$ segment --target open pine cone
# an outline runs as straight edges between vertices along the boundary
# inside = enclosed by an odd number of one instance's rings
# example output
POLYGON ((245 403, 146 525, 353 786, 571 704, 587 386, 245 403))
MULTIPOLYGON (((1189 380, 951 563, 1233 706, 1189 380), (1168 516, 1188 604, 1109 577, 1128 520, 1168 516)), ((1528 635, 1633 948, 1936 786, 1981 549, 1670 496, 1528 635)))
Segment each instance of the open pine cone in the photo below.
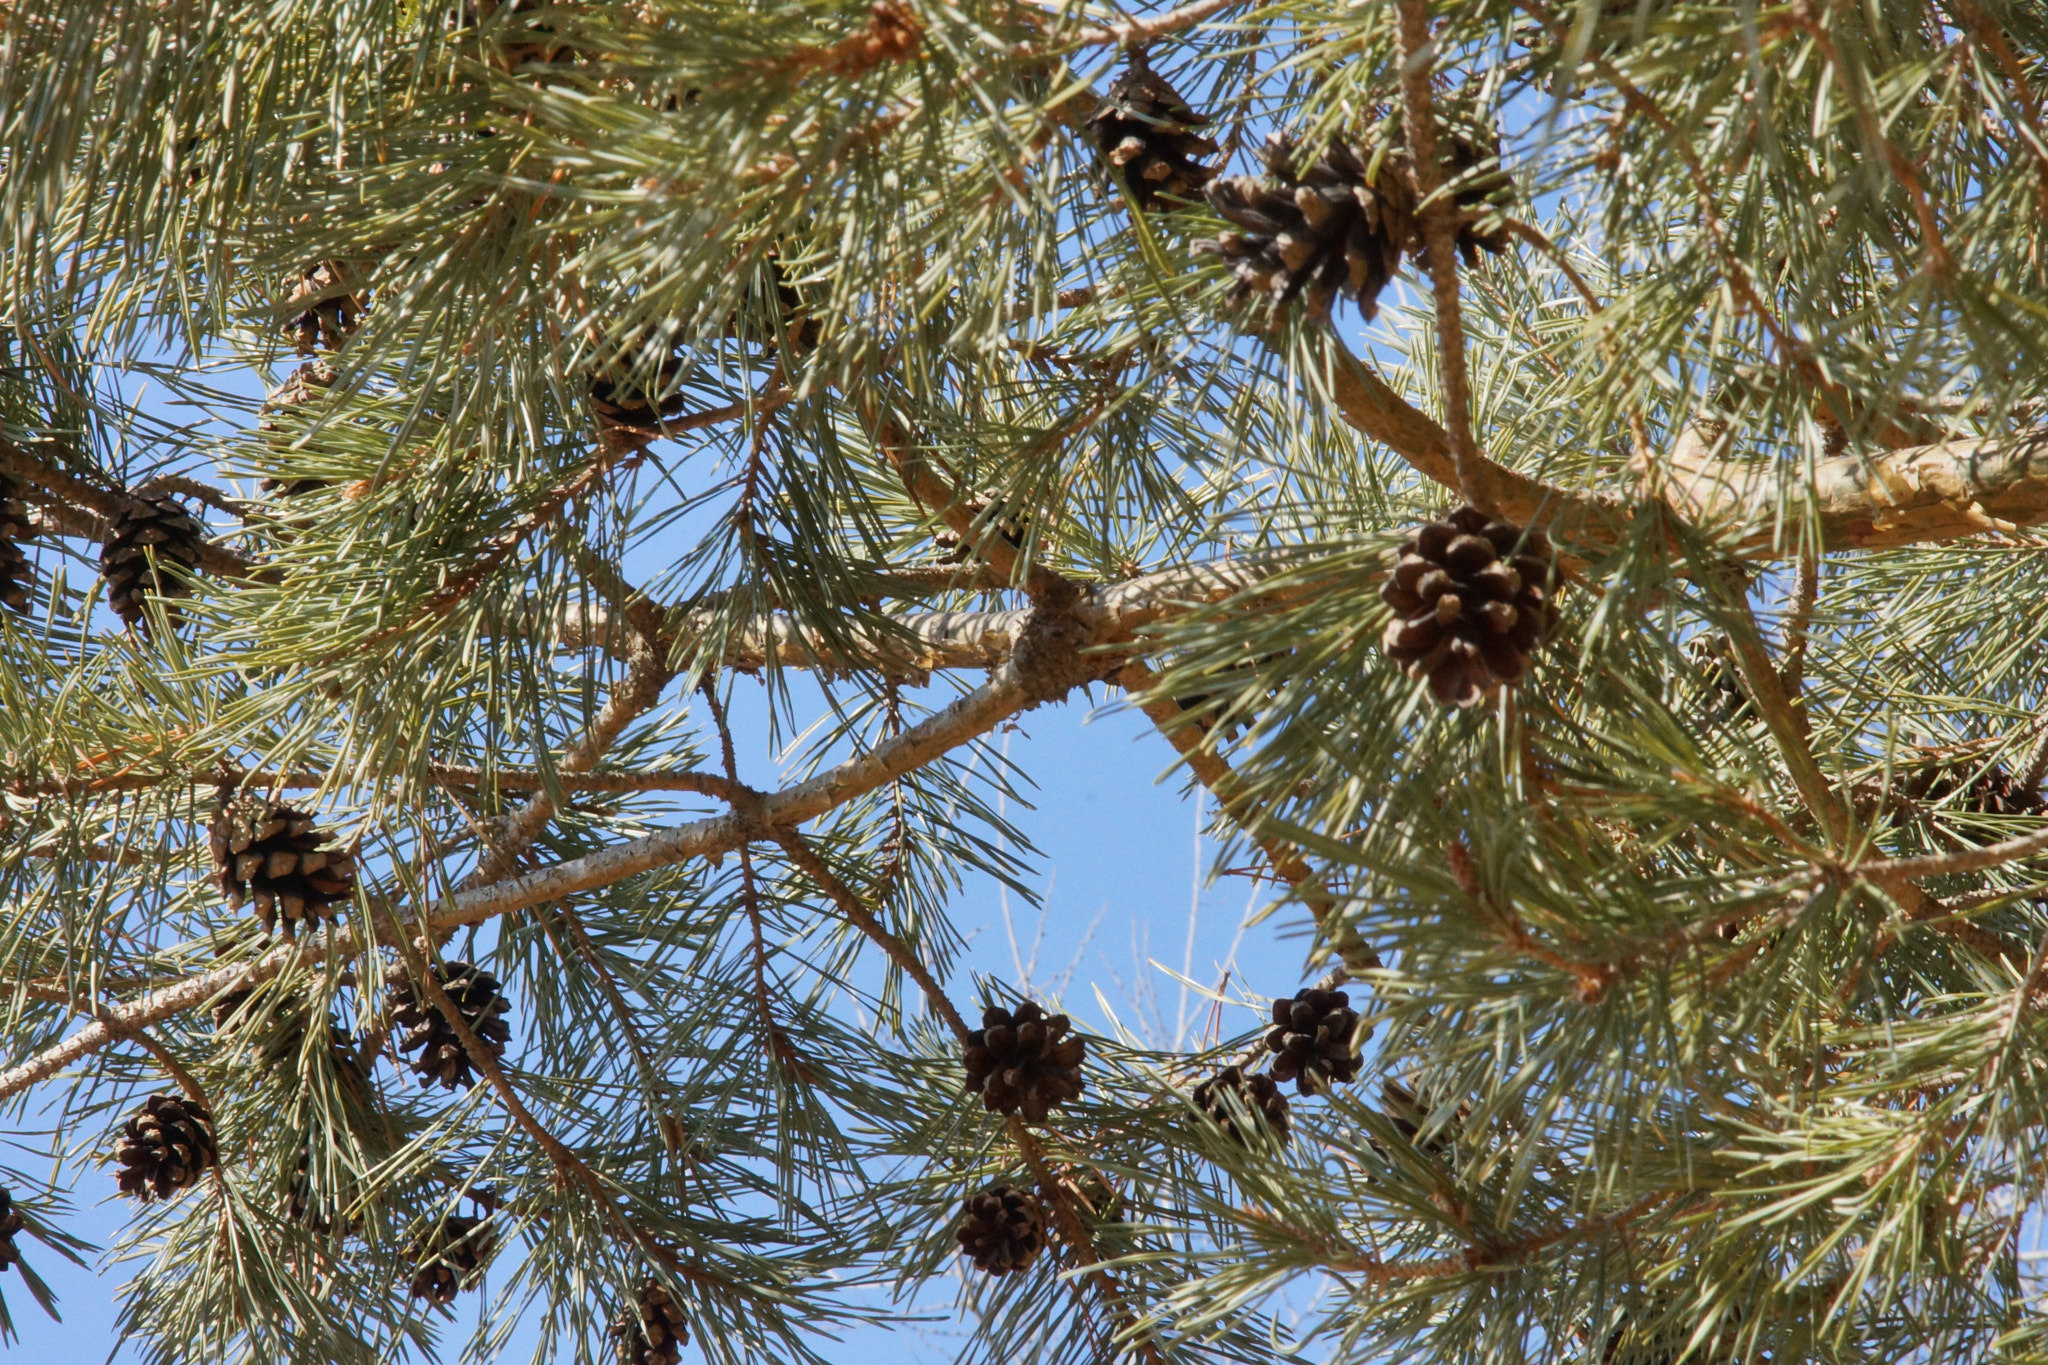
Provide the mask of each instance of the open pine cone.
POLYGON ((237 796, 223 789, 209 831, 213 867, 218 888, 230 906, 239 909, 251 896, 265 931, 275 930, 281 918, 285 937, 294 937, 300 922, 314 923, 340 913, 332 908, 351 899, 355 885, 354 856, 321 832, 313 818, 289 805, 248 794, 237 796))
POLYGON ((1362 1067, 1355 1040, 1360 1017, 1350 1007, 1346 991, 1310 988, 1297 992, 1294 998, 1275 1000, 1265 1044, 1274 1057, 1271 1069, 1274 1081, 1294 1081, 1299 1094, 1307 1096, 1332 1084, 1354 1080, 1362 1067))
POLYGON ((128 1119, 114 1155, 122 1168, 116 1175, 120 1191, 146 1202, 153 1198, 167 1199, 197 1183, 206 1168, 219 1163, 212 1120, 206 1109, 190 1100, 174 1094, 150 1095, 143 1108, 128 1119))
POLYGON ((1271 1074, 1259 1073, 1246 1077, 1241 1066, 1231 1065, 1195 1087, 1193 1094, 1194 1104, 1221 1129, 1241 1145, 1250 1146, 1273 1140, 1283 1144, 1288 1140, 1290 1126, 1289 1103, 1271 1074))
POLYGON ((1043 1217, 1038 1202, 1029 1191, 1007 1184, 997 1184, 967 1198, 956 1235, 960 1248, 979 1269, 995 1277, 1027 1268, 1044 1245, 1043 1217))
POLYGON ((10 476, 0 473, 0 605, 26 612, 32 595, 33 571, 19 542, 27 538, 30 533, 26 507, 20 496, 22 486, 10 476))
MULTIPOLYGON (((101 568, 108 587, 107 604, 128 627, 147 629, 146 598, 170 599, 190 596, 190 586, 174 569, 190 574, 196 570, 204 530, 172 496, 153 496, 138 489, 134 504, 114 519, 101 549, 101 568)), ((166 601, 162 608, 166 621, 175 628, 183 618, 178 608, 166 601)))
POLYGON ((1445 705, 1472 706, 1498 685, 1518 681, 1529 668, 1532 654, 1555 626, 1556 609, 1551 590, 1555 572, 1552 549, 1542 531, 1490 518, 1473 507, 1460 507, 1441 520, 1426 524, 1401 547, 1399 559, 1379 595, 1395 610, 1382 639, 1386 649, 1413 679, 1427 678, 1436 699, 1445 705))
POLYGON ((656 1279, 649 1277, 639 1289, 633 1306, 620 1314, 607 1330, 621 1365, 677 1365, 688 1338, 686 1319, 672 1295, 656 1279))
POLYGON ((1196 199, 1217 171, 1199 160, 1220 150, 1215 142, 1193 130, 1210 121, 1195 111, 1165 80, 1147 68, 1141 53, 1132 52, 1128 69, 1114 80, 1086 125, 1106 168, 1119 180, 1142 209, 1152 211, 1162 199, 1186 201, 1196 199))
POLYGON ((416 1267, 409 1291, 414 1296, 440 1306, 450 1304, 462 1289, 473 1285, 495 1247, 495 1234, 486 1219, 450 1215, 430 1227, 423 1225, 416 1228, 404 1254, 416 1267))
MULTIPOLYGON (((423 1088, 437 1082, 452 1090, 473 1080, 473 1060, 444 1016, 423 993, 414 994, 403 981, 394 980, 391 992, 393 1025, 405 1031, 398 1045, 402 1051, 419 1051, 411 1064, 423 1088)), ((451 960, 431 969, 465 1021, 486 1048, 492 1061, 501 1056, 511 1034, 504 1016, 511 1011, 495 978, 471 964, 451 960)))
POLYGON ((353 284, 339 262, 319 262, 285 283, 290 295, 287 306, 298 309, 284 325, 283 331, 301 357, 340 350, 359 325, 366 310, 368 292, 353 284))
POLYGON ((1046 1016, 1039 1004, 1026 1000, 1012 1012, 993 1005, 984 1010, 984 1027, 971 1033, 963 1055, 968 1089, 981 1094, 988 1112, 1006 1114, 1021 1111, 1029 1122, 1043 1122, 1052 1108, 1079 1098, 1084 1086, 1079 1072, 1086 1046, 1080 1037, 1066 1037, 1071 1023, 1065 1015, 1046 1016))

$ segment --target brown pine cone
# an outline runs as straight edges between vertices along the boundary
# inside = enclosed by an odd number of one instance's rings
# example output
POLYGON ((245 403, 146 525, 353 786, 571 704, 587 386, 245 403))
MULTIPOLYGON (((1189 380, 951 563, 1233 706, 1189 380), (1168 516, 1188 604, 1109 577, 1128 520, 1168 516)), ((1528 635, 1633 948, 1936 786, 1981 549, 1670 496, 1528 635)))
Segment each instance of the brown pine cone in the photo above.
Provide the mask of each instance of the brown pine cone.
POLYGON ((26 613, 31 601, 34 577, 33 570, 19 542, 27 539, 31 532, 25 504, 21 498, 22 485, 10 476, 0 473, 0 604, 26 613))
POLYGON ((1080 1037, 1066 1037, 1071 1023, 1065 1015, 1046 1016, 1039 1004, 1026 1000, 1012 1012, 993 1005, 985 1009, 983 1027, 970 1035, 963 1056, 969 1090, 981 1094, 987 1111, 1004 1115, 1021 1111, 1028 1122, 1043 1122, 1052 1108, 1079 1098, 1085 1086, 1079 1072, 1086 1046, 1080 1037))
POLYGON ((620 1314, 609 1327, 607 1335, 613 1343, 620 1365, 677 1365, 688 1338, 687 1323, 681 1308, 667 1289, 650 1276, 638 1291, 634 1305, 620 1314))
POLYGON ((1903 785, 1906 796, 1929 806, 1958 797, 1951 809, 1981 816, 2015 816, 2048 814, 2048 801, 2038 789, 2029 789, 2021 779, 1995 763, 1979 770, 1975 760, 1966 758, 1944 764, 1936 761, 1921 768, 1903 785))
MULTIPOLYGON (((424 1088, 437 1081, 446 1089, 455 1089, 474 1079, 473 1060, 444 1016, 424 994, 414 995, 402 979, 394 979, 391 989, 393 1026, 406 1031, 397 1044, 402 1051, 419 1051, 411 1065, 424 1088)), ((450 960, 433 969, 435 976, 494 1061, 501 1056, 511 1030, 504 1017, 511 1010, 495 978, 469 963, 450 960)))
POLYGON ((1247 1147, 1276 1140, 1284 1145, 1290 1135, 1289 1103, 1271 1074, 1259 1073, 1246 1077, 1241 1066, 1231 1065, 1197 1086, 1193 1093, 1194 1105, 1236 1142, 1247 1147))
POLYGON ((0 1187, 0 1273, 22 1261, 19 1249, 14 1239, 24 1226, 24 1218, 14 1207, 11 1192, 0 1187))
POLYGON ((495 1234, 486 1219, 450 1215, 430 1227, 417 1226, 404 1254, 416 1267, 409 1291, 413 1296, 441 1306, 451 1303, 462 1289, 473 1286, 495 1247, 495 1234))
POLYGON ((1733 656, 1732 646, 1725 633, 1711 632, 1693 636, 1685 645, 1685 655, 1699 670, 1710 700, 1713 718, 1720 721, 1733 721, 1753 711, 1733 656))
POLYGON ((684 371, 684 361, 677 351, 679 335, 674 328, 640 328, 588 380, 588 396, 601 428, 635 436, 658 436, 664 421, 679 416, 687 405, 685 395, 671 389, 684 371))
MULTIPOLYGON (((1434 1156, 1443 1156, 1451 1147, 1455 1130, 1449 1125, 1440 1123, 1425 1140, 1418 1141, 1433 1112, 1433 1106, 1408 1086, 1398 1081, 1387 1080, 1381 1086, 1381 1110, 1402 1136, 1419 1150, 1434 1156)), ((1469 1106, 1460 1104, 1456 1116, 1460 1121, 1469 1116, 1469 1106)))
POLYGON ((1427 678, 1435 698, 1444 705, 1472 706, 1496 686, 1519 680, 1530 666, 1532 654, 1555 626, 1557 612, 1551 588, 1555 573, 1553 551, 1543 532, 1492 519, 1476 509, 1462 506, 1441 520, 1428 523, 1402 545, 1398 561, 1379 595, 1395 610, 1383 637, 1384 647, 1412 678, 1427 678))
POLYGON ((167 1199, 197 1183, 204 1171, 218 1162, 212 1118, 205 1108, 181 1096, 166 1093, 149 1096, 142 1109, 128 1119, 114 1155, 122 1168, 116 1175, 120 1191, 146 1202, 152 1198, 167 1199))
POLYGON ((297 278, 285 281, 290 294, 287 305, 295 311, 282 330, 301 357, 339 350, 360 324, 367 307, 368 291, 350 286, 347 272, 339 262, 322 262, 301 271, 297 278))
POLYGON ((1194 201, 1217 172, 1199 160, 1220 150, 1214 141, 1193 131, 1210 120, 1192 109, 1166 81, 1148 68, 1141 51, 1131 52, 1128 69, 1113 80, 1107 94, 1087 121, 1088 130, 1109 175, 1121 182, 1141 208, 1151 212, 1163 198, 1172 201, 1194 201))
MULTIPOLYGON (((146 598, 172 599, 190 596, 190 586, 176 570, 188 575, 196 571, 204 529, 170 496, 153 496, 138 489, 134 505, 114 519, 101 550, 101 569, 108 586, 107 604, 128 627, 147 629, 146 598)), ((180 610, 168 600, 161 606, 166 622, 174 628, 183 620, 180 610)))
POLYGON ((996 1276, 1027 1269, 1044 1245, 1043 1217, 1038 1202, 1029 1191, 1007 1184, 997 1184, 967 1198, 956 1236, 961 1249, 983 1272, 996 1276))
MULTIPOLYGON (((267 396, 262 412, 271 414, 306 405, 321 395, 335 383, 338 376, 332 366, 321 358, 302 363, 285 382, 267 396)), ((275 498, 288 499, 329 487, 329 481, 323 479, 270 475, 261 479, 260 486, 264 493, 275 498)), ((259 419, 258 430, 276 432, 283 429, 280 423, 267 416, 259 419)))
POLYGON ((1312 988, 1299 991, 1290 999, 1275 1000, 1271 1026, 1264 1042, 1274 1056, 1271 1071, 1276 1082, 1294 1081, 1299 1094, 1307 1096, 1334 1083, 1352 1081, 1362 1068, 1356 1047, 1359 1016, 1350 1008, 1347 992, 1312 988))
POLYGON ((354 857, 321 832, 313 818, 289 805, 248 794, 238 796, 223 788, 209 831, 215 882, 230 906, 238 909, 253 895, 257 915, 267 932, 275 930, 281 917, 286 938, 295 937, 297 925, 340 915, 333 907, 351 899, 355 884, 354 857))

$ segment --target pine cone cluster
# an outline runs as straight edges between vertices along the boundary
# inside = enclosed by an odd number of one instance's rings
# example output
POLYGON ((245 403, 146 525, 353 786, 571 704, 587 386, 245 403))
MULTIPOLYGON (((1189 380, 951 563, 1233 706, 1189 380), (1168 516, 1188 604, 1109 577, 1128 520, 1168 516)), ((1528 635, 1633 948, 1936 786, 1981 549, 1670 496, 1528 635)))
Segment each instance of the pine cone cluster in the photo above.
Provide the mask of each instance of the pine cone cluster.
POLYGON ((963 1054, 969 1090, 981 1094, 987 1111, 1006 1115, 1020 1111, 1029 1122, 1043 1122, 1052 1108, 1079 1098, 1084 1085, 1080 1072, 1086 1045, 1080 1037, 1066 1037, 1071 1025, 1066 1015, 1046 1016, 1039 1004, 1026 1000, 1012 1012, 993 1005, 985 1010, 982 1028, 971 1033, 963 1054))
POLYGON ((1044 1245, 1043 1215, 1036 1198, 1027 1190, 1008 1184, 997 1184, 967 1198, 956 1235, 960 1248, 980 1270, 994 1276, 1027 1269, 1044 1245))
POLYGON ((13 1207, 12 1194, 4 1188, 0 1188, 0 1273, 21 1262, 20 1251, 14 1239, 24 1226, 23 1216, 13 1207))
POLYGON ((449 1215, 431 1226, 417 1227, 404 1253, 416 1268, 410 1287, 411 1295, 442 1307, 453 1302, 460 1290, 473 1284, 495 1248, 495 1234, 486 1219, 449 1215))
POLYGON ((1518 681, 1529 668, 1532 654, 1554 627, 1557 615, 1551 588, 1555 572, 1553 552, 1543 532, 1492 519, 1472 507, 1462 507, 1427 525, 1402 545, 1399 559, 1379 595, 1395 610, 1382 641, 1388 652, 1414 679, 1426 678, 1436 699, 1445 705, 1472 706, 1497 685, 1518 681))
POLYGON ((0 473, 0 605, 26 612, 32 596, 33 570, 20 543, 29 536, 31 529, 27 517, 27 508, 21 498, 21 484, 10 476, 0 473))
POLYGON ((1298 992, 1290 999, 1275 1000, 1265 1045, 1273 1055, 1272 1078, 1279 1082, 1293 1081, 1300 1095, 1310 1095, 1333 1084, 1354 1080, 1362 1067, 1355 1041, 1360 1017, 1350 1007, 1346 991, 1310 988, 1298 992))
MULTIPOLYGON (((405 1031, 398 1044, 402 1051, 417 1051, 419 1055, 410 1063, 424 1088, 436 1082, 451 1090, 469 1083, 474 1078, 474 1061, 444 1016, 423 993, 413 994, 401 980, 393 984, 391 1017, 395 1026, 405 1031)), ((449 961, 430 969, 493 1061, 501 1057, 511 1029, 504 1017, 512 1010, 494 977, 467 962, 449 961)))
POLYGON ((167 1199, 197 1183, 206 1168, 219 1164, 212 1118, 203 1106, 180 1096, 166 1093, 149 1096, 142 1108, 128 1119, 114 1154, 122 1169, 116 1175, 120 1191, 146 1202, 152 1198, 167 1199))
POLYGON ((1218 143, 1194 131, 1210 121, 1192 109, 1173 87, 1146 66, 1141 53, 1132 52, 1128 69, 1116 78, 1086 125, 1109 175, 1120 181, 1142 209, 1152 212, 1162 200, 1194 201, 1217 172, 1199 159, 1218 153, 1218 143))
POLYGON ((285 937, 294 938, 300 923, 314 924, 341 913, 333 908, 350 900, 355 886, 354 855, 333 843, 311 816, 275 800, 223 791, 209 829, 213 870, 218 888, 230 906, 237 909, 253 897, 256 913, 266 931, 275 931, 281 918, 285 937))
POLYGON ((639 1289, 634 1305, 619 1316, 607 1330, 621 1365, 678 1365, 688 1337, 686 1318, 670 1292, 650 1276, 639 1289))
POLYGON ((1290 1129, 1289 1103, 1273 1076, 1261 1072, 1247 1077, 1240 1066, 1232 1065, 1195 1087, 1193 1094, 1195 1106, 1235 1141, 1248 1147, 1271 1141, 1286 1144, 1290 1129))
MULTIPOLYGON (((147 629, 146 598, 172 599, 190 596, 190 586, 172 569, 195 572, 204 530, 174 498, 137 492, 131 505, 114 520, 101 549, 101 569, 108 586, 108 605, 127 626, 147 629)), ((166 601, 162 608, 166 621, 175 628, 182 620, 180 609, 166 601)))
POLYGON ((678 352, 679 331, 672 327, 641 328, 588 380, 588 396, 601 428, 638 436, 658 435, 663 423, 680 415, 687 404, 683 393, 670 390, 684 371, 684 360, 678 352))

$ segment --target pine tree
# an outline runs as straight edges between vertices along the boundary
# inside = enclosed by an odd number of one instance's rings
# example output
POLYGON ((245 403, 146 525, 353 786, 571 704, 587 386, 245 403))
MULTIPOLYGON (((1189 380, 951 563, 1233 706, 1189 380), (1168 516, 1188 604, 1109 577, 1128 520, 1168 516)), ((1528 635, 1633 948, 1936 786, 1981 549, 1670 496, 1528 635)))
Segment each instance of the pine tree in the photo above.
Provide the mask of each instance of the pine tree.
MULTIPOLYGON (((2041 1361, 2048 1335, 2028 1243, 2048 1181, 2048 433, 2048 11, 2034 0, 1282 0, 1129 10, 974 0, 802 0, 780 5, 58 0, 0 11, 0 1096, 86 1191, 133 1187, 120 1329, 148 1363, 453 1358, 456 1314, 489 1341, 531 1313, 564 1358, 831 1360, 837 1326, 892 1317, 887 1291, 956 1294, 963 1361, 2041 1361), (967 971, 973 878, 1016 880, 1032 854, 988 790, 1001 728, 1030 709, 1132 702, 1213 810, 1225 861, 1271 890, 1253 934, 1305 930, 1300 978, 1233 983, 1227 1035, 1194 1055, 1081 1024, 1083 999, 967 971), (815 702, 801 774, 733 742, 736 688, 788 720, 815 702), (241 867, 216 791, 304 830, 241 867)), ((7 1169, 0 1292, 76 1246, 61 1198, 7 1169)))

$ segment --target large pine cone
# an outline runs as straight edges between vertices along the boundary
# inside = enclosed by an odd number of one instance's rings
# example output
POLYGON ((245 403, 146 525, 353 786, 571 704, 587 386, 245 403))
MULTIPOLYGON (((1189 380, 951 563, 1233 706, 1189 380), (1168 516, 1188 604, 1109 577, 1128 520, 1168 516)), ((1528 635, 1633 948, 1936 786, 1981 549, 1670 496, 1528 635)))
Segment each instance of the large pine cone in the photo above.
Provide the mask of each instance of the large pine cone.
POLYGON ((27 517, 27 509, 20 496, 22 486, 10 476, 0 473, 0 604, 24 612, 28 609, 33 589, 33 570, 19 542, 27 538, 31 530, 27 517))
POLYGON ((1266 178, 1228 177, 1209 184, 1207 198, 1217 213, 1242 230, 1196 246, 1231 263, 1237 281, 1232 297, 1246 298, 1257 292, 1283 303, 1305 293, 1311 310, 1322 314, 1339 294, 1354 300, 1368 319, 1376 315, 1377 299, 1417 237, 1413 194, 1404 176, 1384 163, 1374 175, 1357 149, 1334 141, 1305 173, 1295 173, 1296 148, 1284 137, 1275 133, 1260 151, 1268 172, 1266 178))
POLYGON ((174 1094, 150 1095, 142 1108, 128 1120, 114 1154, 122 1168, 116 1175, 120 1191, 146 1202, 151 1198, 167 1199, 198 1182, 204 1170, 219 1163, 212 1120, 205 1108, 190 1100, 174 1094))
POLYGON ((1185 201, 1195 199, 1216 174, 1216 168, 1201 163, 1199 159, 1217 153, 1218 144, 1193 130, 1210 121, 1195 111, 1165 80, 1147 68, 1140 53, 1133 52, 1129 68, 1113 81, 1106 96, 1088 119, 1088 130, 1109 173, 1121 182, 1142 209, 1152 211, 1162 198, 1185 201))
POLYGON ((1247 1147, 1273 1141, 1285 1144, 1289 1136, 1290 1122, 1288 1101, 1271 1075, 1260 1073, 1246 1077, 1241 1067, 1233 1064, 1197 1086, 1192 1094, 1196 1107, 1235 1141, 1247 1147))
POLYGON ((987 1111, 1004 1115, 1020 1111, 1029 1122, 1043 1122, 1052 1108, 1079 1098, 1084 1088, 1079 1069, 1085 1053, 1084 1039, 1066 1036, 1071 1025, 1066 1015, 1046 1016, 1039 1004, 1026 1000, 1012 1012, 993 1005, 985 1010, 983 1028, 971 1033, 963 1054, 968 1090, 980 1093, 987 1111))
POLYGON ((237 798, 224 790, 209 829, 213 869, 220 892, 231 907, 239 909, 251 896, 265 931, 274 931, 281 917, 285 937, 294 938, 299 924, 339 916, 332 906, 349 901, 355 886, 354 856, 321 832, 313 818, 287 804, 246 794, 237 798))
POLYGON ((956 1235, 960 1248, 981 1271, 997 1276, 1027 1268, 1044 1245, 1043 1219, 1039 1204, 1030 1191, 1002 1183, 968 1197, 956 1235))
POLYGON ((409 1289, 413 1296, 443 1307, 452 1302, 462 1289, 473 1285, 495 1247, 495 1234, 486 1219, 450 1215, 436 1224, 416 1228, 404 1254, 417 1267, 409 1289))
MULTIPOLYGON (((474 1077, 473 1060, 441 1012, 423 994, 415 995, 402 982, 393 982, 391 1019, 396 1027, 406 1030, 399 1042, 400 1050, 420 1052, 410 1064, 425 1088, 437 1081, 449 1090, 469 1083, 474 1077)), ((467 1023, 483 1043, 492 1061, 500 1057, 511 1034, 504 1016, 510 1013, 510 1004, 500 993, 500 982, 483 970, 462 961, 447 961, 432 971, 467 1023)))
MULTIPOLYGON (((181 569, 188 575, 197 569, 203 529, 174 498, 137 492, 134 505, 114 520, 101 549, 101 569, 108 586, 108 605, 127 626, 147 628, 145 601, 150 595, 166 600, 190 596, 190 587, 173 569, 181 569)), ((183 619, 178 608, 166 601, 162 609, 167 622, 174 627, 183 619)))
POLYGON ((359 325, 367 309, 368 291, 352 286, 348 274, 338 262, 321 262, 300 272, 298 277, 285 282, 290 294, 288 306, 297 310, 282 329, 300 356, 339 351, 359 325))
POLYGON ((1428 678, 1434 697, 1445 705, 1472 706, 1498 685, 1519 680, 1557 620, 1552 592, 1555 559, 1543 532, 1492 519, 1476 509, 1463 506, 1439 521, 1428 523, 1401 547, 1400 557, 1379 595, 1395 610, 1382 641, 1388 651, 1412 678, 1428 678))
POLYGON ((688 1337, 686 1318, 670 1292, 650 1276, 639 1289, 634 1305, 616 1318, 606 1333, 614 1345, 620 1365, 677 1365, 688 1337))
POLYGON ((1309 988, 1273 1003, 1272 1024, 1264 1043, 1274 1056, 1271 1071, 1276 1082, 1294 1081, 1299 1094, 1307 1096, 1331 1084, 1355 1080, 1361 1067, 1355 1039, 1360 1017, 1350 1007, 1346 991, 1309 988))
POLYGON ((679 416, 688 403, 683 392, 670 390, 684 370, 684 361, 677 351, 679 334, 674 328, 644 328, 635 333, 588 381, 588 396, 601 428, 633 436, 658 435, 664 421, 679 416))
POLYGON ((8 1190, 0 1187, 0 1273, 22 1260, 15 1238, 25 1224, 22 1215, 14 1209, 11 1194, 8 1190))

